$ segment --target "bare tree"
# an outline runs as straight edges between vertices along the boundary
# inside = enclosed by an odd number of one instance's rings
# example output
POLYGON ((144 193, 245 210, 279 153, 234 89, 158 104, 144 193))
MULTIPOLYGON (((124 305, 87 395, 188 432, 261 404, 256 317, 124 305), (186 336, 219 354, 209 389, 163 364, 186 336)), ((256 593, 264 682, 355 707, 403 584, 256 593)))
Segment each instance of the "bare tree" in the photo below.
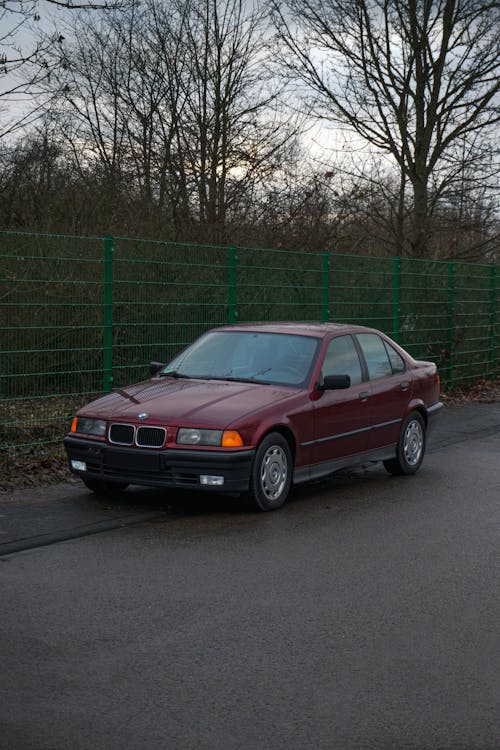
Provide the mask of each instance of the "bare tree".
POLYGON ((76 160, 92 180, 100 172, 109 192, 108 198, 122 188, 142 213, 149 213, 154 206, 168 214, 173 223, 187 221, 190 213, 189 187, 185 163, 179 156, 180 121, 185 105, 185 79, 188 74, 184 36, 184 14, 176 7, 148 1, 145 5, 132 2, 124 12, 106 14, 105 18, 96 18, 93 13, 75 16, 69 36, 74 40, 66 46, 63 63, 58 70, 59 107, 61 117, 67 117, 71 126, 64 131, 76 160))
POLYGON ((432 214, 438 198, 456 177, 455 163, 466 139, 474 157, 475 134, 481 133, 483 139, 499 117, 494 101, 499 89, 498 75, 499 55, 499 10, 498 3, 478 0, 284 0, 274 0, 274 9, 281 59, 291 77, 305 86, 303 92, 317 116, 349 127, 368 143, 393 157, 401 176, 400 223, 404 212, 404 187, 407 182, 412 190, 412 230, 410 248, 412 256, 423 257, 428 253, 432 214))
POLYGON ((59 30, 55 29, 50 33, 41 29, 40 24, 47 16, 47 9, 55 7, 68 10, 85 9, 106 9, 122 7, 130 0, 55 0, 0 0, 0 138, 10 135, 32 123, 41 116, 47 105, 47 97, 52 88, 47 85, 59 55, 54 53, 64 41, 64 37, 59 30))
POLYGON ((88 14, 76 17, 73 29, 74 42, 66 46, 64 59, 58 73, 61 115, 68 114, 74 125, 67 129, 75 156, 81 164, 90 160, 100 165, 108 182, 118 180, 132 198, 139 196, 143 211, 163 210, 178 229, 194 222, 211 226, 209 239, 224 240, 225 226, 241 208, 243 197, 274 170, 299 125, 280 110, 278 93, 266 79, 262 39, 263 17, 240 0, 173 0, 169 3, 150 0, 132 5, 125 11, 98 18, 88 14))
POLYGON ((43 231, 57 230, 61 225, 64 213, 68 211, 67 197, 72 180, 71 172, 65 160, 62 145, 51 130, 50 123, 41 119, 37 125, 31 128, 29 134, 21 138, 13 145, 5 141, 0 144, 0 224, 7 227, 18 228, 35 227, 43 231))
POLYGON ((183 3, 185 23, 183 29, 186 60, 190 60, 190 66, 182 80, 185 99, 182 115, 179 119, 179 143, 183 158, 196 187, 198 220, 212 227, 214 239, 223 240, 226 225, 242 207, 241 200, 275 170, 290 142, 300 130, 300 121, 281 109, 280 92, 282 84, 271 79, 265 67, 266 52, 265 39, 268 22, 265 4, 246 2, 242 0, 188 0, 183 3))
POLYGON ((496 185, 498 178, 498 166, 493 145, 482 137, 482 133, 474 133, 474 139, 469 136, 463 138, 461 151, 458 143, 453 163, 448 164, 448 179, 439 186, 440 190, 432 194, 435 234, 435 257, 452 257, 464 260, 498 262, 500 228, 496 185))

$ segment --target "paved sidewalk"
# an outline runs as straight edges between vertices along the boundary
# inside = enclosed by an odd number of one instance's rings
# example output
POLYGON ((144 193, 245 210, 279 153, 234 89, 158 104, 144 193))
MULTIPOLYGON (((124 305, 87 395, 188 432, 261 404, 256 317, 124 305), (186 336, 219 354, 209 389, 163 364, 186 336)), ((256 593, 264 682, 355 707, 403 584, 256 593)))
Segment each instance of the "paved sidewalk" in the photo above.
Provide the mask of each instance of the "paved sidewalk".
MULTIPOLYGON (((73 479, 62 483, 18 490, 12 493, 0 493, 0 556, 14 552, 133 524, 165 517, 173 513, 169 505, 172 495, 162 490, 138 488, 129 488, 121 500, 111 500, 90 493, 79 480, 73 479)), ((435 452, 447 446, 495 434, 500 431, 500 399, 492 403, 467 403, 463 405, 445 408, 441 419, 429 441, 428 452, 435 452)))

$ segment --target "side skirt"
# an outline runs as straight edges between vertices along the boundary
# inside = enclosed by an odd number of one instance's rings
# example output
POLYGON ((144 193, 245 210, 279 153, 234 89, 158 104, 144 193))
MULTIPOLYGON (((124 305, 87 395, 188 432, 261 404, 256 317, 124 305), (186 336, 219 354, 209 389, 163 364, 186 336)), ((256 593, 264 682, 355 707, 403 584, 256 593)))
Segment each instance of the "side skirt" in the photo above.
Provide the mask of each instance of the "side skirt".
POLYGON ((377 462, 390 459, 396 457, 396 444, 360 453, 316 464, 294 469, 293 480, 294 484, 302 483, 328 475, 346 467, 359 465, 366 462, 377 462))

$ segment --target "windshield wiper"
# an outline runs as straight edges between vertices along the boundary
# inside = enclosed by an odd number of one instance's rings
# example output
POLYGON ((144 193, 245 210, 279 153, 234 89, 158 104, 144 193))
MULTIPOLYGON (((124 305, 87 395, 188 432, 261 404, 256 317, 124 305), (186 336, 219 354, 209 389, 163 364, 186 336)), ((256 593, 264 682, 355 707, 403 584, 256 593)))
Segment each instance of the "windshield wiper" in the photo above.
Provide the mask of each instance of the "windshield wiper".
POLYGON ((211 380, 223 381, 238 382, 246 383, 265 384, 271 384, 271 382, 259 379, 251 378, 240 377, 228 376, 208 376, 202 379, 211 380))
POLYGON ((262 379, 240 377, 228 376, 200 375, 190 376, 175 370, 164 372, 159 373, 160 377, 166 377, 191 379, 202 380, 209 380, 224 381, 248 383, 261 384, 265 384, 267 385, 272 384, 271 381, 261 380, 262 379))

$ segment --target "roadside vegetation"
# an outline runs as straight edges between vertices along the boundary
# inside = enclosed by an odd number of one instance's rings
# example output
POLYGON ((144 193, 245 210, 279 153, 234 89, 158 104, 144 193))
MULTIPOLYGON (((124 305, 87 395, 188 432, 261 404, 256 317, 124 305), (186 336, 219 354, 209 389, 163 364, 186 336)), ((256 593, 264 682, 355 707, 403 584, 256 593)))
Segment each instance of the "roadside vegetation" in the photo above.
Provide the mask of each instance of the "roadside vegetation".
POLYGON ((318 251, 324 249, 369 255, 498 262, 498 214, 495 201, 498 167, 494 128, 498 120, 498 5, 471 0, 405 1, 288 0, 268 2, 233 0, 139 0, 75 3, 63 0, 25 0, 0 4, 5 36, 0 36, 0 163, 0 226, 10 229, 92 235, 106 234, 188 242, 196 241, 318 251), (20 30, 32 25, 41 27, 29 51, 22 51, 20 30), (47 33, 50 6, 61 6, 54 32, 47 33), (16 120, 18 96, 31 111, 16 120))

